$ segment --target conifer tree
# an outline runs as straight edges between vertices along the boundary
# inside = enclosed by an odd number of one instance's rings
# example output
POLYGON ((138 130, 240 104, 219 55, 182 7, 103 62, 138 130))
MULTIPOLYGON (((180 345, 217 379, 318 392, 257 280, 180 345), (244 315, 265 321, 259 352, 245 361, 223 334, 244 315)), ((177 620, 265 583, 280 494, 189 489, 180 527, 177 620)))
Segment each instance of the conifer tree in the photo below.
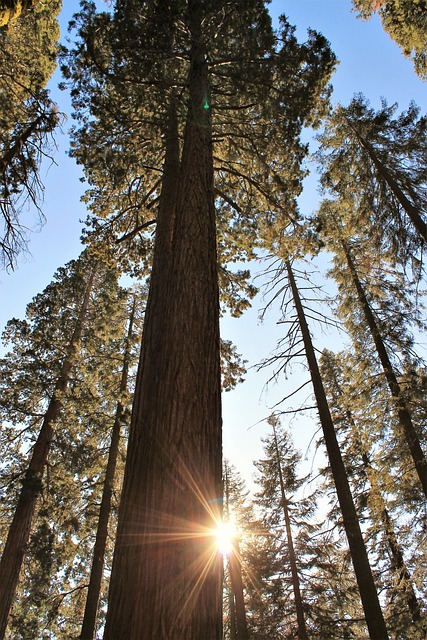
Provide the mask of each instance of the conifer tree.
POLYGON ((297 328, 300 339, 296 340, 293 334, 290 351, 284 356, 287 362, 292 356, 292 346, 302 342, 309 369, 327 453, 345 529, 348 543, 370 638, 377 640, 381 638, 387 639, 388 635, 368 557, 361 530, 346 471, 340 450, 325 392, 303 305, 291 266, 290 262, 286 261, 283 266, 288 283, 284 288, 289 290, 295 309, 296 315, 292 323, 297 328))
MULTIPOLYGON (((386 275, 381 273, 386 264, 382 257, 377 258, 379 265, 376 276, 378 281, 376 289, 376 310, 370 301, 368 292, 359 275, 356 260, 351 243, 351 235, 339 216, 341 210, 345 211, 350 205, 345 200, 335 202, 325 201, 322 205, 319 219, 325 223, 324 231, 329 239, 329 246, 334 247, 336 267, 332 272, 340 284, 340 298, 346 307, 344 322, 348 327, 358 325, 365 336, 367 327, 391 395, 394 401, 396 416, 400 431, 406 442, 423 492, 427 497, 427 463, 420 436, 414 425, 410 411, 398 380, 398 375, 393 364, 388 345, 393 345, 393 349, 408 358, 413 353, 411 337, 406 329, 408 322, 398 309, 408 302, 397 287, 393 288, 393 297, 386 298, 384 294, 393 284, 390 277, 390 271, 386 275), (348 305, 351 301, 348 286, 356 293, 357 307, 352 314, 348 314, 348 305), (364 324, 360 326, 360 315, 364 318, 364 324)), ((374 279, 372 265, 367 271, 367 283, 374 279)), ((364 239, 355 237, 355 245, 360 247, 364 239)), ((375 289, 371 285, 371 296, 375 295, 375 289)), ((358 259, 363 263, 364 255, 358 259)), ((370 251, 367 243, 365 251, 370 251)), ((411 315, 415 315, 411 307, 411 315)), ((399 273, 395 270, 396 278, 399 273)))
POLYGON ((271 623, 271 608, 268 598, 268 582, 277 569, 274 559, 274 552, 271 546, 271 536, 267 528, 256 515, 254 504, 243 480, 237 470, 229 461, 225 460, 223 465, 224 483, 224 522, 230 524, 233 535, 227 557, 224 585, 228 596, 225 600, 224 615, 224 637, 233 640, 243 637, 260 640, 268 638, 276 639, 276 630, 271 623))
POLYGON ((193 0, 143 4, 128 0, 116 4, 113 14, 96 14, 93 3, 86 2, 78 19, 80 39, 69 67, 82 126, 76 133, 76 156, 85 166, 92 188, 88 195, 89 206, 108 222, 102 229, 94 222, 95 231, 106 231, 122 242, 126 236, 138 241, 126 249, 125 261, 146 254, 152 244, 137 236, 151 226, 155 207, 156 232, 141 358, 134 404, 104 638, 157 638, 219 638, 221 633, 221 564, 214 551, 211 531, 220 517, 221 475, 221 439, 216 216, 223 224, 227 260, 232 260, 230 246, 243 253, 237 241, 232 245, 233 227, 252 230, 251 213, 258 209, 268 224, 273 201, 289 205, 277 208, 285 218, 293 208, 293 197, 300 187, 301 170, 299 164, 304 151, 298 139, 303 122, 313 122, 326 105, 325 85, 335 60, 322 36, 312 33, 307 44, 299 46, 285 19, 276 39, 263 1, 193 0), (265 188, 272 171, 279 178, 274 194, 265 188), (287 179, 280 180, 280 170, 288 163, 287 179), (215 197, 222 206, 220 215, 215 216, 215 197), (84 120, 88 104, 91 118, 84 120))
MULTIPOLYGON (((30 448, 30 461, 26 469, 23 461, 15 479, 22 480, 22 489, 18 490, 17 503, 12 509, 12 518, 1 561, 1 637, 4 637, 9 610, 13 600, 22 563, 31 531, 37 503, 43 491, 43 478, 52 441, 56 437, 58 446, 61 439, 60 432, 55 437, 55 432, 72 378, 72 371, 78 359, 82 341, 89 343, 83 328, 90 310, 92 290, 97 292, 98 313, 110 298, 102 292, 102 287, 114 281, 117 275, 95 266, 85 253, 79 260, 70 263, 56 275, 55 281, 28 306, 27 321, 10 321, 4 336, 13 342, 15 348, 2 361, 4 392, 2 396, 2 416, 5 421, 5 435, 10 434, 19 447, 30 448), (50 316, 59 311, 59 323, 53 323, 50 316), (31 434, 34 439, 25 445, 26 437, 31 434)), ((92 332, 96 326, 96 322, 92 322, 92 332)))
POLYGON ((129 369, 132 363, 132 346, 134 342, 137 308, 141 302, 134 291, 132 298, 128 328, 124 348, 119 394, 108 453, 108 459, 106 467, 98 520, 89 581, 84 614, 80 636, 81 640, 93 640, 96 630, 97 612, 101 589, 102 576, 105 559, 110 516, 118 456, 120 449, 120 442, 122 426, 126 419, 126 411, 130 411, 127 405, 129 369))
POLYGON ((362 95, 356 95, 348 107, 338 106, 327 120, 325 129, 319 137, 321 145, 317 157, 320 162, 322 187, 335 197, 342 200, 353 198, 354 204, 345 214, 350 224, 356 228, 369 226, 371 241, 377 243, 378 250, 391 249, 401 261, 408 264, 421 259, 427 240, 427 228, 425 216, 427 175, 425 150, 426 146, 427 122, 426 117, 420 117, 420 110, 412 102, 407 111, 396 116, 397 104, 389 106, 384 100, 380 109, 376 112, 362 95))
MULTIPOLYGON (((382 460, 381 450, 373 453, 371 444, 375 434, 367 434, 365 429, 355 420, 355 412, 349 408, 358 405, 354 394, 345 393, 345 387, 351 386, 350 377, 346 375, 348 367, 344 353, 336 355, 326 350, 322 354, 320 366, 329 401, 333 409, 334 422, 340 431, 343 454, 352 466, 352 483, 355 484, 355 476, 360 475, 368 481, 367 496, 359 496, 359 501, 368 505, 374 530, 380 531, 382 535, 379 541, 374 544, 379 552, 386 544, 390 560, 389 567, 392 578, 389 590, 390 596, 388 605, 397 611, 390 615, 390 627, 397 633, 407 633, 410 626, 414 639, 419 632, 423 638, 426 632, 422 628, 422 620, 421 607, 414 588, 413 580, 405 560, 402 546, 397 537, 392 517, 384 495, 384 472, 372 459, 375 454, 375 459, 382 460), (357 472, 357 467, 361 462, 361 469, 357 472), (404 606, 400 605, 403 600, 404 606)), ((351 368, 353 379, 355 372, 355 362, 351 368)), ((381 573, 384 582, 385 574, 384 568, 381 573)))
POLYGON ((296 467, 299 460, 297 454, 292 452, 292 444, 287 434, 280 429, 277 417, 271 416, 268 421, 273 431, 272 435, 264 440, 264 447, 267 458, 256 463, 256 467, 261 473, 257 481, 262 490, 256 495, 257 503, 264 509, 264 517, 273 527, 278 527, 282 520, 286 533, 286 540, 297 621, 297 637, 303 640, 307 640, 308 636, 300 582, 298 565, 291 525, 291 504, 293 495, 301 483, 296 478, 296 467), (278 517, 277 512, 282 512, 278 517))

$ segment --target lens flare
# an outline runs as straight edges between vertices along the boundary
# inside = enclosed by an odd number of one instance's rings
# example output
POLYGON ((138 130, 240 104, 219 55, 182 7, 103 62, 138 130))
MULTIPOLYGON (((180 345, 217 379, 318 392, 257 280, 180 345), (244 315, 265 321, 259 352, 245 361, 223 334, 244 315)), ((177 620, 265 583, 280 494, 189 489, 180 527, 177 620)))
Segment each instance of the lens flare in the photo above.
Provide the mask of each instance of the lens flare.
POLYGON ((233 542, 237 534, 235 526, 230 522, 221 522, 218 526, 215 532, 216 545, 219 552, 224 556, 229 556, 233 549, 233 542))

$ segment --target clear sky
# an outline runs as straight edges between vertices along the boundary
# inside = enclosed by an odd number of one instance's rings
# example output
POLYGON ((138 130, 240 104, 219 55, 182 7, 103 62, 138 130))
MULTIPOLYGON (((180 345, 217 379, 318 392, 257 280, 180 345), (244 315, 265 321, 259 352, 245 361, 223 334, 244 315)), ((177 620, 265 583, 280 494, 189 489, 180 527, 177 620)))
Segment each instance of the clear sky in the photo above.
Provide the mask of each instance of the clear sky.
MULTIPOLYGON (((347 105, 355 93, 363 92, 373 107, 379 107, 381 96, 390 103, 397 102, 401 110, 405 110, 412 99, 420 106, 423 112, 427 113, 427 84, 420 81, 413 71, 412 64, 402 56, 399 49, 382 29, 378 18, 366 22, 359 20, 351 10, 351 0, 273 0, 269 7, 274 20, 282 13, 286 14, 291 24, 297 25, 297 34, 300 41, 305 39, 308 26, 327 36, 340 62, 332 81, 334 88, 332 101, 347 105)), ((45 199, 43 210, 47 218, 47 224, 30 238, 30 255, 20 257, 16 271, 11 273, 0 272, 0 329, 12 317, 23 317, 26 304, 49 283, 56 269, 79 254, 81 250, 79 239, 85 211, 80 201, 85 186, 79 181, 80 170, 67 155, 68 143, 66 132, 71 123, 69 119, 63 126, 63 134, 56 136, 58 147, 55 157, 56 165, 44 168, 45 199)), ((269 374, 265 371, 256 374, 252 371, 245 382, 235 391, 224 394, 224 452, 249 481, 253 470, 252 461, 263 454, 259 438, 266 430, 265 424, 256 424, 269 415, 271 406, 281 397, 291 392, 297 385, 295 381, 282 379, 266 394, 264 386, 269 374)), ((259 298, 254 301, 254 307, 240 319, 224 319, 222 326, 223 338, 232 340, 250 365, 254 365, 274 349, 275 341, 285 329, 276 325, 277 313, 271 312, 261 326, 258 321, 258 312, 262 304, 259 298)), ((315 421, 300 418, 296 420, 289 419, 298 446, 305 447, 316 429, 315 421)), ((314 210, 318 201, 315 175, 309 179, 300 201, 301 210, 306 213, 314 210)), ((60 79, 58 72, 51 83, 52 96, 62 111, 69 112, 68 96, 55 88, 60 79)), ((65 35, 67 22, 79 4, 74 0, 64 0, 64 11, 61 20, 62 35, 65 35)), ((326 339, 330 348, 334 345, 335 336, 319 334, 319 348, 326 339)))

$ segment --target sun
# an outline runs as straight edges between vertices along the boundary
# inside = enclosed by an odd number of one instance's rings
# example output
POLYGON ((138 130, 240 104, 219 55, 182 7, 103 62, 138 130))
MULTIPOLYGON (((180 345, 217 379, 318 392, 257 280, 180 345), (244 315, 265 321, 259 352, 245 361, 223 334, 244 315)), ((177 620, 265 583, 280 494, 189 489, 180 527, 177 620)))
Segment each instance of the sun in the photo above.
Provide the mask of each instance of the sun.
POLYGON ((218 551, 224 556, 229 556, 233 549, 233 543, 235 538, 237 534, 235 526, 232 522, 221 522, 218 526, 214 533, 217 547, 218 551))

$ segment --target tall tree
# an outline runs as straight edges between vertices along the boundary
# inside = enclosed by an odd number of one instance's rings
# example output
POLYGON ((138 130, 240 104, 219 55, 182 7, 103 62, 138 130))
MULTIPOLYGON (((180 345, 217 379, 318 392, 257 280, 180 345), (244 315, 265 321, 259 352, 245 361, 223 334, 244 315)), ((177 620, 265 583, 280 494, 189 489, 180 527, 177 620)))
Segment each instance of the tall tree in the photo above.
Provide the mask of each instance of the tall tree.
POLYGON ((387 639, 388 635, 379 601, 377 592, 353 499, 325 392, 302 301, 293 273, 290 262, 286 260, 284 267, 297 317, 294 322, 298 325, 309 369, 325 444, 337 494, 357 582, 370 638, 377 640, 381 638, 387 639))
MULTIPOLYGON (((140 365, 136 389, 104 638, 215 638, 221 635, 221 563, 214 550, 212 531, 220 518, 221 476, 221 447, 219 321, 215 197, 222 198, 227 226, 245 226, 255 204, 263 200, 266 219, 270 214, 271 198, 264 186, 271 171, 262 154, 268 150, 266 126, 271 128, 275 158, 284 166, 276 141, 289 139, 291 178, 274 193, 291 203, 300 179, 299 161, 304 151, 298 140, 302 123, 313 120, 313 109, 325 106, 324 86, 335 62, 323 38, 312 33, 308 45, 299 46, 285 21, 276 42, 263 1, 195 0, 141 4, 130 1, 117 3, 113 16, 95 14, 93 3, 85 3, 79 20, 81 41, 70 67, 83 125, 76 137, 76 153, 93 185, 91 206, 108 217, 115 202, 115 216, 136 237, 153 218, 150 209, 157 203, 156 234, 140 365), (83 111, 88 103, 94 119, 85 123, 83 111), (109 148, 115 162, 105 162, 102 149, 109 148), (242 146, 245 150, 245 165, 236 154, 242 146), (305 69, 304 74, 289 74, 292 68, 305 69), (103 146, 98 141, 107 138, 116 142, 103 146), (288 89, 295 99, 282 100, 288 89), (239 211, 246 213, 239 225, 239 211), (97 139, 98 145, 82 144, 97 139), (248 187, 243 194, 239 183, 248 187), (136 139, 140 147, 133 153, 136 139)), ((147 251, 140 240, 135 251, 147 251)))
POLYGON ((327 120, 325 130, 318 138, 321 144, 317 157, 320 161, 322 187, 336 197, 353 199, 352 217, 347 221, 355 227, 370 225, 372 241, 393 249, 399 259, 407 263, 421 258, 427 239, 427 226, 425 217, 427 180, 425 154, 427 130, 427 119, 420 116, 420 110, 412 103, 407 110, 396 117, 397 104, 388 106, 385 100, 379 110, 375 111, 362 95, 356 95, 348 107, 338 106, 327 120))
MULTIPOLYGON (((325 386, 333 411, 334 422, 342 433, 341 440, 344 444, 343 456, 350 454, 353 459, 353 482, 357 473, 356 469, 358 464, 362 463, 362 468, 359 475, 368 480, 368 487, 366 501, 369 506, 374 527, 382 531, 391 561, 390 566, 392 576, 391 601, 404 601, 407 609, 400 614, 393 614, 391 624, 394 629, 404 627, 410 611, 412 625, 419 628, 419 632, 423 634, 421 619, 421 607, 414 588, 412 577, 406 564, 402 547, 396 534, 392 518, 381 485, 386 483, 380 481, 381 469, 376 468, 372 460, 373 456, 370 444, 374 435, 368 436, 360 425, 356 423, 355 415, 350 407, 355 405, 355 397, 345 393, 344 383, 347 387, 352 384, 346 370, 347 365, 344 353, 336 355, 324 349, 320 365, 325 386)), ((353 376, 355 371, 354 362, 351 369, 353 376)), ((415 627, 413 633, 415 638, 415 627)))
POLYGON ((297 637, 301 640, 307 640, 308 636, 303 605, 297 559, 291 525, 290 509, 291 493, 295 492, 299 484, 296 477, 296 466, 299 458, 295 452, 292 456, 292 445, 287 434, 279 429, 279 422, 277 417, 271 416, 268 420, 273 432, 269 438, 264 440, 264 448, 268 459, 256 462, 256 467, 262 474, 259 480, 262 490, 258 495, 258 504, 276 511, 278 506, 281 508, 285 525, 289 561, 297 620, 297 637))
POLYGON ((103 488, 93 554, 84 614, 80 636, 81 640, 91 640, 95 637, 97 612, 100 595, 103 570, 104 566, 109 523, 120 441, 122 425, 125 420, 125 413, 127 408, 125 400, 128 388, 129 369, 131 364, 131 352, 135 329, 136 317, 137 296, 134 292, 132 301, 127 335, 124 348, 122 370, 119 391, 119 395, 114 422, 111 434, 111 440, 108 452, 108 457, 103 484, 103 488))
POLYGON ((410 0, 353 0, 353 7, 363 19, 370 19, 377 11, 384 29, 400 47, 404 55, 413 61, 415 70, 421 79, 427 80, 427 22, 426 18, 427 6, 425 0, 418 0, 414 2, 410 0))
POLYGON ((14 416, 19 416, 16 426, 17 430, 22 417, 27 416, 31 422, 36 418, 41 426, 32 446, 30 461, 22 477, 22 484, 7 537, 0 565, 1 575, 1 619, 0 636, 4 637, 9 612, 14 596, 23 559, 30 535, 37 502, 43 487, 43 478, 57 422, 60 416, 73 368, 78 357, 86 319, 91 301, 91 294, 96 282, 97 291, 108 276, 96 273, 96 267, 87 255, 83 255, 79 261, 74 261, 58 273, 57 279, 29 305, 28 312, 31 322, 12 321, 6 332, 7 336, 17 335, 17 349, 33 363, 23 375, 37 375, 37 367, 41 378, 27 389, 17 386, 19 376, 12 366, 18 353, 11 353, 2 364, 7 376, 12 382, 1 403, 8 421, 13 421, 14 416), (62 362, 57 361, 46 371, 40 371, 42 361, 48 358, 47 336, 55 331, 50 327, 46 312, 54 312, 55 307, 60 307, 67 295, 71 311, 64 314, 70 328, 69 341, 62 344, 62 362), (66 288, 67 294, 62 293, 61 287, 66 288), (33 388, 35 397, 30 397, 33 388))
MULTIPOLYGON (((344 202, 338 203, 324 201, 321 216, 327 225, 330 242, 330 246, 334 246, 336 251, 336 261, 340 266, 333 271, 336 278, 342 282, 346 278, 356 295, 358 312, 364 319, 364 326, 367 326, 392 397, 395 404, 396 415, 401 433, 404 437, 410 453, 423 492, 427 497, 427 460, 420 441, 420 437, 414 425, 408 405, 399 383, 397 374, 382 331, 383 328, 397 327, 395 331, 389 329, 386 342, 403 351, 403 355, 410 355, 410 338, 406 337, 405 346, 405 327, 397 324, 398 318, 396 314, 397 307, 385 313, 384 321, 380 321, 381 312, 387 309, 384 294, 388 287, 389 276, 380 278, 383 286, 377 288, 377 297, 379 309, 376 314, 374 308, 369 299, 368 294, 358 272, 356 260, 352 250, 350 239, 346 237, 346 231, 339 215, 339 210, 344 208, 344 202), (329 218, 328 224, 325 215, 329 218)), ((341 286, 342 300, 349 300, 348 290, 341 286)), ((352 316, 347 316, 346 324, 354 322, 352 316)), ((372 273, 372 269, 367 277, 368 283, 372 273)), ((396 290, 395 297, 398 298, 399 294, 396 290)), ((377 277, 381 277, 381 267, 379 273, 377 277)))

